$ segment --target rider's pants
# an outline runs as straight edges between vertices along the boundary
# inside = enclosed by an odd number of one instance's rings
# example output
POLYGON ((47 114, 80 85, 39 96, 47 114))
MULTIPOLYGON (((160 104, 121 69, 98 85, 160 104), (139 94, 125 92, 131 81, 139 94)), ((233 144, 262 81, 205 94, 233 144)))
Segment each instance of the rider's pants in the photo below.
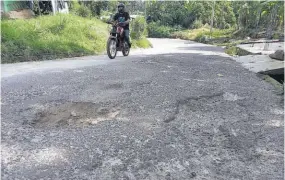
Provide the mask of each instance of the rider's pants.
POLYGON ((128 44, 130 45, 130 37, 129 30, 124 30, 125 35, 125 39, 128 44))

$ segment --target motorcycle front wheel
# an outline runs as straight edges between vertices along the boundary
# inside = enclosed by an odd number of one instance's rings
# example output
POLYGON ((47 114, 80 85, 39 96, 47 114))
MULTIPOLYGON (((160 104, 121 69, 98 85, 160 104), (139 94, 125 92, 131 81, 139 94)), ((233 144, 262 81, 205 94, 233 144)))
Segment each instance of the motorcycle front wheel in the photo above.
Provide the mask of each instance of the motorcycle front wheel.
POLYGON ((125 42, 124 45, 122 52, 124 56, 128 56, 130 51, 130 49, 127 42, 125 42))
POLYGON ((115 58, 117 53, 116 40, 114 39, 109 39, 107 43, 107 52, 108 56, 110 59, 114 59, 115 58))

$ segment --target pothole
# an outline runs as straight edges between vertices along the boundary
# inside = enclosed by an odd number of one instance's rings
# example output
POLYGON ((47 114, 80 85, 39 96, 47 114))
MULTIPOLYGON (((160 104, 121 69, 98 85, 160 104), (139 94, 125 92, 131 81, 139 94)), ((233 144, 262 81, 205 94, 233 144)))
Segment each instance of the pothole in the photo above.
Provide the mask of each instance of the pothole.
POLYGON ((110 84, 106 86, 106 89, 119 89, 123 88, 123 84, 121 83, 113 83, 115 84, 110 84))
POLYGON ((195 97, 190 97, 182 99, 176 102, 175 107, 173 113, 166 117, 167 118, 163 121, 166 123, 168 123, 176 119, 178 114, 179 114, 182 109, 187 109, 188 111, 195 112, 202 112, 204 113, 212 111, 214 109, 214 105, 219 102, 223 100, 223 97, 224 93, 222 92, 219 93, 215 93, 215 94, 201 96, 195 97))
POLYGON ((38 127, 61 127, 72 126, 93 125, 105 121, 115 120, 115 119, 119 114, 121 110, 117 107, 103 107, 98 104, 93 103, 89 102, 69 102, 61 105, 53 106, 45 110, 42 110, 36 113, 36 117, 29 123, 33 126, 38 127))

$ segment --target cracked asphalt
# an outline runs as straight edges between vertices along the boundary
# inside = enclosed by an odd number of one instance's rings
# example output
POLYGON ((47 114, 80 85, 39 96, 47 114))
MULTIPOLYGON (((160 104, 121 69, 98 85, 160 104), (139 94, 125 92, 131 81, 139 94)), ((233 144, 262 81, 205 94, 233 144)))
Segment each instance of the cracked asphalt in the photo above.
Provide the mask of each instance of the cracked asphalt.
POLYGON ((221 48, 188 41, 163 39, 150 39, 155 48, 144 50, 133 50, 129 57, 118 56, 115 60, 110 60, 105 56, 93 56, 51 61, 10 64, 2 65, 2 102, 1 177, 6 180, 25 179, 38 180, 42 179, 87 180, 138 180, 142 179, 149 180, 213 179, 222 180, 278 180, 284 179, 284 121, 283 96, 277 95, 273 86, 260 79, 257 75, 245 69, 225 54, 221 48))

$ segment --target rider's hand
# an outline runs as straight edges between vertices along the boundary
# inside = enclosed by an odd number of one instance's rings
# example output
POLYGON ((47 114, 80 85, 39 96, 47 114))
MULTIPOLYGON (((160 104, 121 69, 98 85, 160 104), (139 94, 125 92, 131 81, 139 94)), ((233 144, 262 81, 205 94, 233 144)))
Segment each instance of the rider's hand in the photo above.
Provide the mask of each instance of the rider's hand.
POLYGON ((120 26, 125 26, 125 23, 124 22, 120 22, 119 25, 120 26))

